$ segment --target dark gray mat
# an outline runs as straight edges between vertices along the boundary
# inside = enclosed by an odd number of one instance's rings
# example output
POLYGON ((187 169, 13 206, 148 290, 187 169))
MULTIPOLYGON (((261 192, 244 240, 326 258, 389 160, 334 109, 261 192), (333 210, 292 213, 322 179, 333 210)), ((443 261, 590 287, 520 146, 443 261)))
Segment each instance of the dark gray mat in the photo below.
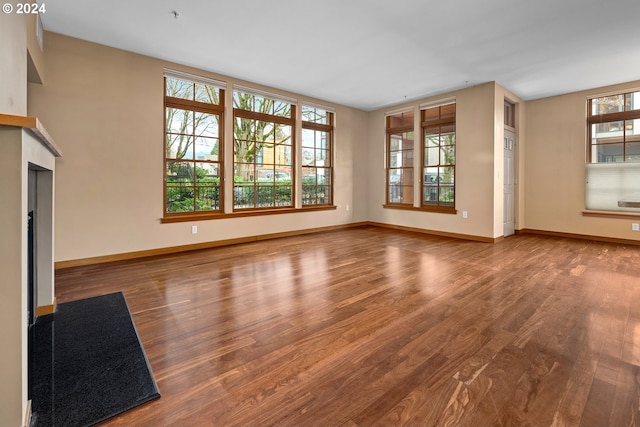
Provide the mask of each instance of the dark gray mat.
POLYGON ((54 372, 53 425, 58 426, 90 426, 159 397, 159 392, 133 322, 123 292, 59 304, 54 317, 54 372))

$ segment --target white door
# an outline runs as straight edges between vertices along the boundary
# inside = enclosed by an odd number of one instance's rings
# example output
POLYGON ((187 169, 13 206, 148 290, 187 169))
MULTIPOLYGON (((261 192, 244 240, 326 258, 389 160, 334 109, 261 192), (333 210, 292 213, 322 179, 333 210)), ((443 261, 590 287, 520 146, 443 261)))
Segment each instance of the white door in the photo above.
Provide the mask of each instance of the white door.
POLYGON ((505 237, 515 234, 515 165, 514 161, 515 147, 515 135, 513 131, 505 129, 504 134, 504 213, 503 217, 504 221, 503 233, 505 237))

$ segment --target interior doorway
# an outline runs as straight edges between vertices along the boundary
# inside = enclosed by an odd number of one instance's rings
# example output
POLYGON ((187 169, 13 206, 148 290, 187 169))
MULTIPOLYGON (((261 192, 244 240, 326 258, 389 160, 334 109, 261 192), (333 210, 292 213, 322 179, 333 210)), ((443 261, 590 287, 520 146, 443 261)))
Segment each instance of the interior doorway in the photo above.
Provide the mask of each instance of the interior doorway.
POLYGON ((505 105, 504 109, 505 113, 504 124, 505 124, 504 135, 504 173, 503 177, 504 181, 503 200, 503 235, 506 237, 515 234, 515 190, 516 182, 515 163, 516 141, 515 104, 512 103, 505 99, 505 105))
POLYGON ((505 129, 504 144, 504 211, 503 218, 504 222, 503 233, 505 237, 515 234, 515 146, 515 133, 505 129))

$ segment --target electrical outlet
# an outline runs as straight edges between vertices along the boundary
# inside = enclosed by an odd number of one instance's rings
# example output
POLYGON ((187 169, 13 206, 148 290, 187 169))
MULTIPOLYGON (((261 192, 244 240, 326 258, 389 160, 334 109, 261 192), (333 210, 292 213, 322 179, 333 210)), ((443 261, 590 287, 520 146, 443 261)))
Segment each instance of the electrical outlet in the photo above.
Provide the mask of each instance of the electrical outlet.
POLYGON ((634 232, 640 231, 640 225, 637 223, 632 223, 632 231, 636 231, 634 232))
POLYGON ((468 217, 468 213, 467 211, 463 211, 462 213, 462 217, 465 219, 469 218, 468 217))
POLYGON ((350 207, 347 203, 346 207, 346 211, 349 211, 350 209, 350 207))
POLYGON ((198 230, 198 229, 197 225, 193 225, 191 228, 191 233, 193 234, 197 234, 198 230))

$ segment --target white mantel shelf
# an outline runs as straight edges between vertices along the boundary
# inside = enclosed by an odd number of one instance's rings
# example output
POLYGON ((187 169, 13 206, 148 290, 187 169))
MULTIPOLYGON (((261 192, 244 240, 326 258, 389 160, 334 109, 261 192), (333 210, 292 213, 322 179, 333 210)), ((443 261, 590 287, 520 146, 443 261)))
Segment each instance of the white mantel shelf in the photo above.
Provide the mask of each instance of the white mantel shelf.
POLYGON ((62 151, 55 143, 42 124, 37 117, 13 115, 4 114, 0 114, 0 126, 7 126, 24 128, 32 132, 49 150, 56 157, 62 157, 62 151))

